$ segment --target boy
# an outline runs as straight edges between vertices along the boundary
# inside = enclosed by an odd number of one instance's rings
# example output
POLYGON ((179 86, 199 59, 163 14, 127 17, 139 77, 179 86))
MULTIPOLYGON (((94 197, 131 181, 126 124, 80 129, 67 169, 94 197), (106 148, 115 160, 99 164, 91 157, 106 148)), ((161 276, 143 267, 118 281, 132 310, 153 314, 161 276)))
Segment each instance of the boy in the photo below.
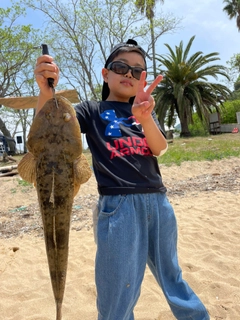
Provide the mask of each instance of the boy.
MULTIPOLYGON (((144 91, 146 84, 146 52, 133 40, 129 40, 116 46, 112 51, 102 71, 103 80, 102 97, 102 102, 87 101, 76 106, 76 111, 82 132, 86 134, 89 147, 92 153, 94 171, 98 185, 99 196, 98 209, 96 266, 96 276, 98 320, 134 320, 133 309, 138 300, 145 269, 147 263, 159 284, 176 319, 188 320, 209 320, 209 316, 203 304, 183 279, 177 256, 177 229, 175 216, 172 208, 166 196, 166 189, 163 184, 156 156, 163 154, 167 148, 167 143, 154 112, 154 100, 151 94, 154 89, 161 80, 161 76, 157 77, 149 87, 144 91)), ((50 56, 43 56, 38 59, 35 71, 36 79, 40 88, 40 93, 37 108, 37 113, 46 101, 52 97, 52 90, 48 87, 47 78, 52 77, 57 85, 60 72, 50 56)))

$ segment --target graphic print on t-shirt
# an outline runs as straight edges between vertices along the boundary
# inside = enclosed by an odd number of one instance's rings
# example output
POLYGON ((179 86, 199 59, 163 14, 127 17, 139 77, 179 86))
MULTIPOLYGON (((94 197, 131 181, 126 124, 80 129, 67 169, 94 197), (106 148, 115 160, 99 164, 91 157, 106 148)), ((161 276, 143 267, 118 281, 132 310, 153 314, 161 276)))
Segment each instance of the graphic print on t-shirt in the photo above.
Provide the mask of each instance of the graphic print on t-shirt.
POLYGON ((105 132, 105 136, 119 137, 123 136, 122 135, 120 127, 120 124, 126 127, 130 127, 134 125, 140 125, 140 124, 133 115, 128 118, 117 118, 116 113, 115 115, 115 110, 107 110, 100 114, 101 118, 110 122, 107 126, 105 132))
POLYGON ((106 142, 106 146, 110 153, 110 159, 117 157, 124 157, 129 156, 135 154, 146 156, 152 155, 152 153, 148 146, 147 142, 145 137, 133 136, 131 135, 123 137, 120 126, 120 124, 126 127, 141 126, 134 116, 131 116, 127 118, 117 118, 116 113, 115 115, 115 110, 107 110, 100 114, 101 118, 110 122, 107 126, 105 130, 105 136, 110 136, 116 138, 110 142, 106 142))

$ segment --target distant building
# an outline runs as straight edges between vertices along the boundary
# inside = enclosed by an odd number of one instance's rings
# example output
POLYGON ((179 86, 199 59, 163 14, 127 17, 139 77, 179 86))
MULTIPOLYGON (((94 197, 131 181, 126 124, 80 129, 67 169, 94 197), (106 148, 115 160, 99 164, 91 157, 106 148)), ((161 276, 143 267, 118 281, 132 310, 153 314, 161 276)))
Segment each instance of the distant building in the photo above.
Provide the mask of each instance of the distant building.
POLYGON ((0 130, 0 154, 4 152, 5 152, 9 155, 15 155, 16 151, 16 142, 14 138, 4 136, 2 132, 0 130))

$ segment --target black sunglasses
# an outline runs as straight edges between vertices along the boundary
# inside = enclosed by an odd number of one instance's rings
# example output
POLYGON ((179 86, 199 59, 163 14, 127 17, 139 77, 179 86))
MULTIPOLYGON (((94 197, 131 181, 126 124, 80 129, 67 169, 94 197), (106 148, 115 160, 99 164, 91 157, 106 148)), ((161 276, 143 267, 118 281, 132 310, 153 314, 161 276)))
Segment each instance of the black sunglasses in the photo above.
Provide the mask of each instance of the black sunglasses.
POLYGON ((127 64, 120 61, 114 61, 110 63, 109 63, 107 67, 107 69, 112 71, 117 74, 125 75, 126 74, 131 70, 132 76, 138 80, 140 79, 141 75, 141 74, 145 69, 135 66, 137 67, 130 66, 127 64))

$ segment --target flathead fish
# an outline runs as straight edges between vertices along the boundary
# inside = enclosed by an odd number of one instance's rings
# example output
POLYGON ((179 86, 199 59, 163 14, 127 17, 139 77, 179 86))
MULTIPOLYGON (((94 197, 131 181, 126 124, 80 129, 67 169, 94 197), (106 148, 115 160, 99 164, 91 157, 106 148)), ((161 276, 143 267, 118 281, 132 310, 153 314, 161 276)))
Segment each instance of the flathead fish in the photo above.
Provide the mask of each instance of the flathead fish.
POLYGON ((23 179, 35 185, 37 190, 38 198, 43 224, 46 249, 52 287, 56 304, 56 320, 62 320, 62 307, 66 278, 68 259, 68 250, 71 215, 73 200, 79 189, 81 184, 85 183, 91 176, 91 171, 87 161, 82 152, 82 145, 80 128, 75 111, 70 102, 66 99, 62 97, 57 97, 58 106, 56 109, 55 99, 49 99, 33 120, 28 137, 27 147, 29 152, 23 157, 18 166, 18 172, 23 179))

